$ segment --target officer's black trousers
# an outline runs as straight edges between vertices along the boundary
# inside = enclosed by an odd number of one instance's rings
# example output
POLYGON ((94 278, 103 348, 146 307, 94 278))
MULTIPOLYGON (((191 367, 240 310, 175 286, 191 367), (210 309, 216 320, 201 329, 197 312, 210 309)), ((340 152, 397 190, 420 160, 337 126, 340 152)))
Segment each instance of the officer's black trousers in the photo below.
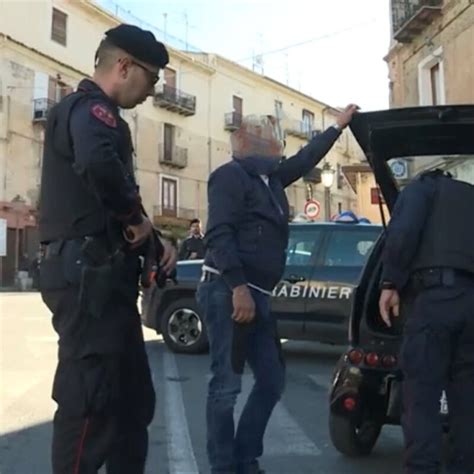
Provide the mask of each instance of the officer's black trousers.
POLYGON ((451 449, 447 473, 452 474, 472 474, 474 470, 474 283, 468 283, 455 287, 438 287, 422 290, 409 305, 401 354, 401 364, 404 377, 403 388, 403 409, 402 422, 406 445, 405 474, 438 474, 440 468, 442 452, 442 426, 440 414, 440 400, 443 389, 447 391, 449 411, 450 445, 451 449))
POLYGON ((110 303, 102 320, 90 320, 78 311, 78 287, 70 287, 66 290, 42 291, 43 299, 53 313, 53 324, 59 335, 59 361, 54 381, 53 396, 58 405, 54 420, 52 462, 54 474, 96 474, 101 466, 106 464, 108 474, 143 474, 144 470, 148 444, 147 427, 153 417, 155 398, 138 312, 134 303, 136 290, 117 292, 110 303))

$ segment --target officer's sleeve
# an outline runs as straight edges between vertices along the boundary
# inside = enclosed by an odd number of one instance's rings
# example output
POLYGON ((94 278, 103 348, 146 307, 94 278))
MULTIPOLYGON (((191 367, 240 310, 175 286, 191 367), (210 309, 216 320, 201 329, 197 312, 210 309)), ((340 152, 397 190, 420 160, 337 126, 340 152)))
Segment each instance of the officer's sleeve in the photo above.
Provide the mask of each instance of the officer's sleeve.
POLYGON ((118 219, 126 225, 136 225, 142 222, 141 201, 134 180, 127 171, 119 156, 119 136, 118 125, 112 112, 107 104, 99 101, 88 101, 77 105, 73 110, 70 119, 70 135, 72 140, 75 161, 74 166, 75 171, 81 176, 87 185, 103 204, 118 219))
POLYGON ((282 161, 276 173, 279 177, 284 187, 288 186, 310 172, 324 157, 329 151, 342 132, 330 126, 326 131, 316 136, 294 156, 282 161))
POLYGON ((219 271, 226 282, 232 288, 246 284, 246 280, 238 253, 237 238, 238 226, 244 211, 244 205, 243 186, 240 178, 231 167, 221 167, 211 174, 208 184, 208 223, 205 238, 205 245, 219 271))
POLYGON ((412 182, 401 192, 394 207, 391 219, 387 228, 385 244, 382 255, 383 269, 382 281, 392 282, 399 291, 406 285, 410 272, 410 266, 416 254, 421 238, 426 219, 429 214, 436 187, 430 178, 423 178, 412 182))

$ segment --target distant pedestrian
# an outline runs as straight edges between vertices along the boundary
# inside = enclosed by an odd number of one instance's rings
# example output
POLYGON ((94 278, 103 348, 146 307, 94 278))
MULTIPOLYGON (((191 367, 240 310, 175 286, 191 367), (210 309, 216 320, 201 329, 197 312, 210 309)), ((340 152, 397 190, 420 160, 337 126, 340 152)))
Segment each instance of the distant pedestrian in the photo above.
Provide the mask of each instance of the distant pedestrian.
POLYGON ((201 223, 200 219, 196 218, 190 222, 190 236, 182 242, 179 253, 179 260, 188 260, 203 259, 205 251, 204 242, 204 236, 201 229, 201 223))

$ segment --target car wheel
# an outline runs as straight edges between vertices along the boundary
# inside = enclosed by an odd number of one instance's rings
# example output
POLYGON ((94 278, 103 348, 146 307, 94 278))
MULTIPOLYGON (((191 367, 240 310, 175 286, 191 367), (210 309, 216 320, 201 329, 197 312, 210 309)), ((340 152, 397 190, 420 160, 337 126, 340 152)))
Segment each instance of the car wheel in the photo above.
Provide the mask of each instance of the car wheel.
POLYGON ((180 353, 188 353, 193 354, 206 352, 208 348, 208 341, 205 327, 195 300, 192 298, 182 298, 171 303, 164 311, 161 318, 161 331, 166 344, 173 352, 180 353))
POLYGON ((381 424, 371 420, 364 420, 357 425, 353 419, 330 413, 329 418, 329 427, 331 440, 336 449, 343 454, 352 457, 369 455, 372 451, 380 434, 382 428, 381 424))

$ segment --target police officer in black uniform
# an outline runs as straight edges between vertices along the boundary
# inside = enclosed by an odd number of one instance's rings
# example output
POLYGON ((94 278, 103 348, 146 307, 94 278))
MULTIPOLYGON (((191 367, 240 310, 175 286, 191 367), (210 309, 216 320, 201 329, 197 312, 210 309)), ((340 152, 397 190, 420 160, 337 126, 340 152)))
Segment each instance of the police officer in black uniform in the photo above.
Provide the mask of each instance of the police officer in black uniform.
POLYGON ((447 470, 448 474, 471 474, 474 470, 474 323, 474 223, 471 206, 474 202, 474 186, 457 180, 439 170, 425 173, 406 187, 399 196, 388 228, 383 257, 382 290, 379 305, 382 318, 389 327, 396 321, 392 318, 399 316, 401 304, 405 322, 400 361, 403 377, 403 406, 402 423, 405 439, 405 474, 436 474, 440 472, 442 445, 442 427, 440 415, 440 401, 443 389, 447 391, 451 448, 447 470))
MULTIPOLYGON (((52 460, 54 474, 95 474, 105 462, 109 474, 140 474, 144 472, 148 444, 147 427, 153 418, 155 398, 137 307, 140 255, 149 243, 154 229, 144 214, 134 176, 132 158, 133 149, 129 128, 119 113, 119 108, 133 108, 152 94, 160 71, 168 62, 168 54, 163 44, 157 42, 152 33, 130 25, 121 25, 108 31, 97 49, 94 79, 81 81, 77 91, 66 97, 49 113, 45 137, 40 203, 40 237, 45 249, 40 268, 40 286, 42 298, 53 314, 53 325, 59 337, 58 365, 54 379, 53 396, 58 405, 54 420, 52 460)), ((175 252, 169 244, 163 241, 161 266, 164 272, 171 272, 175 261, 175 252)))

